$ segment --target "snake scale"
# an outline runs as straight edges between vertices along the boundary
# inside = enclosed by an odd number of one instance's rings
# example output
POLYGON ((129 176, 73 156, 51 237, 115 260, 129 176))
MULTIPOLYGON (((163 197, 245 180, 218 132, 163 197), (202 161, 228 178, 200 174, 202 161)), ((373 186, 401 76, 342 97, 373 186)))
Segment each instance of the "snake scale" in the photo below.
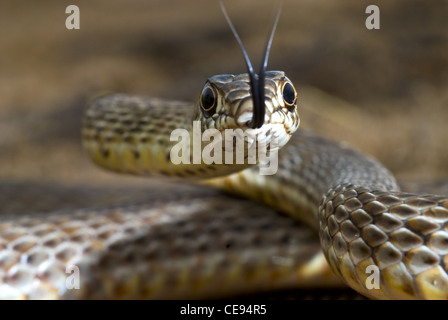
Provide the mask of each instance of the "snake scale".
POLYGON ((100 97, 89 104, 84 119, 82 132, 84 149, 95 162, 106 169, 132 174, 167 177, 176 183, 167 188, 161 187, 148 191, 147 201, 130 205, 17 215, 7 214, 0 216, 0 299, 183 298, 211 298, 282 288, 303 288, 341 285, 341 279, 359 293, 374 299, 448 299, 448 197, 402 193, 392 174, 377 161, 345 145, 298 128, 300 124, 296 90, 282 71, 265 71, 270 41, 260 73, 256 76, 249 66, 249 74, 215 76, 208 79, 196 104, 117 94, 100 97), (212 127, 224 134, 225 129, 240 128, 248 135, 245 144, 261 134, 269 143, 274 135, 279 137, 278 172, 273 175, 260 175, 258 165, 172 164, 169 154, 175 142, 170 140, 170 133, 180 127, 192 133, 194 120, 200 122, 201 132, 212 127), (267 205, 290 216, 276 214, 261 205, 215 192, 210 185, 267 205), (75 266, 80 273, 80 288, 68 288, 67 269, 75 266), (200 181, 194 192, 186 191, 175 184, 186 180, 200 181), (378 287, 370 287, 372 270, 378 272, 378 287))

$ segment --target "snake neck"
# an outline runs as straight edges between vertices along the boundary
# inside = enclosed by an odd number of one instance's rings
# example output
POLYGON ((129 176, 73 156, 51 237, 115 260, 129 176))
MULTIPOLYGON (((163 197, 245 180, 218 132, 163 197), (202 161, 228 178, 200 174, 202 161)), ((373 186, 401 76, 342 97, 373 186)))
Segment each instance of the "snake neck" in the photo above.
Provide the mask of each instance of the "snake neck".
POLYGON ((290 141, 287 146, 280 150, 279 155, 278 172, 274 175, 260 176, 255 168, 251 168, 224 178, 214 179, 208 183, 222 188, 231 193, 242 194, 254 200, 264 203, 306 223, 316 230, 319 228, 318 211, 329 192, 345 186, 362 186, 366 190, 398 191, 399 188, 394 178, 387 169, 375 160, 343 144, 327 139, 305 130, 299 130, 290 141))

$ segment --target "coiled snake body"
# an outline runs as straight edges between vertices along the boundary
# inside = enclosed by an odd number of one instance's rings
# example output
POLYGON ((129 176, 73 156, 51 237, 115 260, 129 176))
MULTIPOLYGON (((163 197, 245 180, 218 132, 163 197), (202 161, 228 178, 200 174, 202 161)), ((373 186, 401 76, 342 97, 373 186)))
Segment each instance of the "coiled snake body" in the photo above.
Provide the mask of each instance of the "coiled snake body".
MULTIPOLYGON (((174 142, 169 140, 169 133, 182 125, 191 129, 193 117, 202 121, 203 127, 246 126, 250 119, 247 114, 253 112, 248 75, 211 77, 204 88, 202 95, 212 92, 218 99, 213 111, 201 102, 198 106, 123 95, 106 96, 91 103, 84 119, 83 136, 84 147, 95 162, 109 169, 137 174, 172 176, 176 179, 216 176, 207 183, 267 204, 305 222, 318 230, 323 251, 331 267, 350 287, 371 298, 448 298, 447 260, 448 246, 448 201, 446 197, 400 193, 393 176, 378 162, 344 145, 318 136, 311 132, 299 130, 279 153, 278 172, 274 175, 260 175, 256 166, 227 176, 230 171, 242 169, 227 165, 173 165, 169 160, 169 152, 174 142), (379 272, 379 287, 369 286, 372 267, 379 272)), ((171 198, 155 195, 148 205, 99 209, 88 209, 44 215, 38 214, 20 217, 3 216, 0 225, 0 297, 5 298, 181 298, 216 297, 281 287, 305 287, 338 284, 338 280, 330 273, 311 232, 288 218, 265 213, 263 208, 210 194, 210 189, 200 187, 203 196, 173 193, 171 198), (78 290, 67 286, 67 266, 76 266, 80 271, 82 281, 78 290), (169 202, 177 204, 166 207, 169 202)), ((286 136, 281 144, 285 144, 299 123, 295 94, 291 106, 286 105, 284 88, 291 89, 292 83, 280 72, 267 72, 266 77, 266 112, 265 123, 277 121, 277 125, 248 130, 266 133, 270 130, 286 136)))
MULTIPOLYGON (((446 222, 448 218, 448 200, 444 197, 414 195, 400 192, 394 178, 384 167, 374 160, 341 144, 333 142, 306 131, 299 131, 280 152, 278 174, 261 176, 254 167, 223 178, 212 179, 209 183, 267 204, 304 221, 319 231, 322 247, 326 257, 333 270, 344 278, 351 287, 368 297, 379 298, 446 298, 448 291, 446 256, 448 248, 448 235, 446 231, 446 222), (368 287, 372 267, 380 273, 380 285, 376 288, 368 287)), ((192 118, 187 118, 179 112, 180 108, 155 107, 153 101, 117 95, 98 100, 87 113, 85 131, 85 145, 93 159, 101 165, 110 169, 140 174, 155 172, 164 175, 183 175, 192 177, 208 175, 220 175, 220 166, 190 165, 189 169, 171 165, 166 161, 172 142, 168 141, 168 133, 183 121, 186 127, 191 127, 192 118), (165 123, 163 131, 151 138, 158 141, 152 152, 165 161, 152 160, 151 154, 144 155, 148 148, 141 142, 151 130, 159 130, 158 125, 144 123, 150 113, 156 119, 168 114, 171 122, 165 123), (126 136, 116 128, 132 135, 126 136)), ((212 77, 205 86, 202 95, 211 87, 216 91, 218 104, 212 112, 216 116, 208 117, 206 108, 200 103, 193 114, 205 124, 203 128, 219 126, 215 123, 237 124, 244 125, 247 120, 244 109, 251 114, 252 108, 247 75, 212 77), (233 120, 225 122, 219 117, 224 113, 233 120), (220 106, 228 105, 225 112, 220 106)), ((289 135, 298 127, 298 108, 287 109, 286 102, 280 100, 286 83, 292 85, 282 72, 269 72, 266 76, 266 122, 283 120, 279 134, 289 135)), ((230 171, 227 165, 220 165, 226 175, 230 171)))

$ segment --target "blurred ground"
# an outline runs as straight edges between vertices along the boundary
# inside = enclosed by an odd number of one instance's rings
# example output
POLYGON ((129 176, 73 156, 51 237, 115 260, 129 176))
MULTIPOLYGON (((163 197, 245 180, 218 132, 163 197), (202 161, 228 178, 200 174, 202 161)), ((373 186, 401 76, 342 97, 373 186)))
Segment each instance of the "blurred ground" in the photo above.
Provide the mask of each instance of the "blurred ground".
MULTIPOLYGON (((101 171, 88 161, 80 147, 80 125, 83 109, 87 101, 98 94, 116 91, 151 95, 165 98, 195 101, 206 78, 217 73, 245 73, 242 57, 216 1, 204 0, 179 1, 169 0, 144 0, 120 1, 115 0, 75 1, 81 12, 81 30, 65 29, 65 8, 74 2, 44 0, 37 3, 29 1, 1 1, 0 10, 0 181, 41 182, 79 184, 145 183, 143 179, 119 176, 101 171)), ((372 1, 289 0, 284 2, 284 9, 272 48, 270 69, 283 69, 294 82, 299 91, 302 125, 351 144, 375 156, 402 179, 421 180, 444 179, 448 177, 448 148, 446 144, 448 111, 448 1, 401 0, 392 2, 379 2, 381 13, 381 30, 370 31, 365 28, 365 9, 372 1)), ((264 0, 226 1, 230 14, 253 60, 257 64, 277 6, 276 2, 264 0)))

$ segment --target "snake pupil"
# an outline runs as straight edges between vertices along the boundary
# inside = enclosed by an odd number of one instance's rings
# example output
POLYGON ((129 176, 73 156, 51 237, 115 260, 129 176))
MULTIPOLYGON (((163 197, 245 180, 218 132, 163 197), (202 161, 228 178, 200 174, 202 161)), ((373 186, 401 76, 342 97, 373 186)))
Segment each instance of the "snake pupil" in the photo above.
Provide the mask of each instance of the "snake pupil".
POLYGON ((214 90, 209 86, 208 86, 203 89, 200 100, 201 105, 202 109, 208 113, 210 113, 215 106, 216 104, 216 96, 214 90))
POLYGON ((296 99, 296 92, 294 88, 291 83, 287 82, 286 82, 283 87, 282 93, 284 102, 285 103, 287 108, 291 111, 288 107, 292 107, 292 110, 294 110, 294 106, 296 99))

